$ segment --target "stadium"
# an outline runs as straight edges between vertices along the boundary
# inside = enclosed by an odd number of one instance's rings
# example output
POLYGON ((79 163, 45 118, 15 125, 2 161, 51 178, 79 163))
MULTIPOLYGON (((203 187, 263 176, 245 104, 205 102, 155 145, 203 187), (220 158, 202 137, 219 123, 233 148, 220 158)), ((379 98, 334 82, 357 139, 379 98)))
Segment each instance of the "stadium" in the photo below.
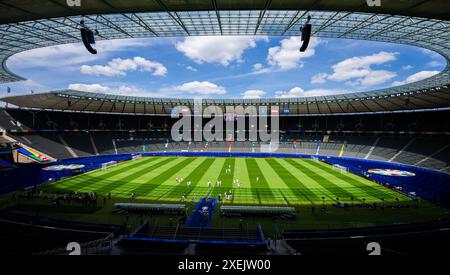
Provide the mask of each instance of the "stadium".
POLYGON ((14 95, 8 90, 0 110, 0 215, 2 252, 7 254, 66 255, 72 252, 91 255, 167 254, 172 255, 318 255, 326 254, 365 255, 376 253, 400 255, 441 253, 435 246, 448 243, 450 195, 450 85, 450 4, 444 0, 381 1, 351 0, 342 1, 320 0, 292 1, 288 0, 134 1, 105 0, 77 1, 54 0, 26 1, 0 0, 0 60, 0 83, 9 84, 26 80, 5 66, 7 61, 20 52, 78 42, 79 50, 97 54, 94 40, 105 41, 118 39, 213 36, 239 36, 302 37, 304 47, 308 47, 309 37, 360 40, 408 45, 431 51, 445 59, 445 69, 430 77, 391 87, 362 92, 291 98, 213 98, 200 100, 188 97, 152 97, 97 93, 65 88, 14 95))

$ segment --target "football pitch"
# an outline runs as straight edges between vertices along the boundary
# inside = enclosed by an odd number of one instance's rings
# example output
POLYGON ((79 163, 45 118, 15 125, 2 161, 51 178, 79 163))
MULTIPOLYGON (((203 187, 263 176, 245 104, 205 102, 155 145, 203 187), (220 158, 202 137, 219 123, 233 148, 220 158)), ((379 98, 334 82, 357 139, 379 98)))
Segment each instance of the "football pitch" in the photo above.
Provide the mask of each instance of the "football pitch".
POLYGON ((113 167, 98 170, 66 179, 48 186, 45 193, 88 192, 95 192, 100 196, 106 196, 110 193, 113 197, 128 199, 134 194, 136 199, 148 202, 182 202, 182 196, 186 195, 186 201, 196 201, 205 196, 217 197, 231 191, 232 196, 224 200, 224 204, 259 205, 315 205, 330 204, 338 202, 345 203, 396 203, 402 201, 411 200, 405 196, 351 173, 344 173, 327 164, 309 159, 287 158, 220 158, 198 157, 146 157, 139 159, 125 162, 113 167))

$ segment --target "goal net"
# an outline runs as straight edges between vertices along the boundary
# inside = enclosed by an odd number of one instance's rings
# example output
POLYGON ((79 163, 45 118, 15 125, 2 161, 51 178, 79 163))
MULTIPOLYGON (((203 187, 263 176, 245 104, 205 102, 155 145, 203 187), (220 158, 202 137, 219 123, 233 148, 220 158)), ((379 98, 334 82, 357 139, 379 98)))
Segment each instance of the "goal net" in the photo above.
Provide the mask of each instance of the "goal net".
POLYGON ((311 157, 312 160, 316 162, 320 162, 319 158, 315 157, 311 157))
POLYGON ((341 172, 342 173, 348 173, 348 171, 349 171, 347 167, 341 165, 335 164, 334 163, 333 168, 336 170, 341 172))
POLYGON ((117 162, 115 161, 109 161, 111 162, 102 163, 101 166, 102 169, 108 169, 108 168, 117 166, 117 162))
POLYGON ((132 160, 137 160, 142 158, 144 157, 140 154, 135 154, 137 155, 132 155, 132 160))

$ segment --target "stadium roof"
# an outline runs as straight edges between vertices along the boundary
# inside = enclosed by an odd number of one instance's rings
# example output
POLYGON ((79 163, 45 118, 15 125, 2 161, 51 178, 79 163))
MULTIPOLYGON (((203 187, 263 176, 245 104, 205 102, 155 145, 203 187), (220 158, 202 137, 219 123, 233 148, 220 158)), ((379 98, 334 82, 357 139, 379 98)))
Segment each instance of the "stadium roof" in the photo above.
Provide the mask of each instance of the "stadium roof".
MULTIPOLYGON (((413 93, 419 94, 434 88, 447 90, 450 83, 450 5, 448 0, 422 0, 382 1, 382 7, 369 7, 365 0, 348 0, 344 1, 328 0, 260 0, 213 0, 209 1, 191 0, 136 0, 130 1, 108 0, 96 0, 82 1, 82 7, 68 7, 65 0, 0 0, 0 62, 0 83, 24 80, 6 68, 6 60, 13 54, 30 49, 69 43, 80 42, 79 24, 82 19, 88 26, 99 31, 98 40, 122 39, 127 38, 214 35, 246 35, 295 36, 300 34, 300 27, 306 22, 308 14, 312 17, 313 35, 317 37, 354 39, 398 43, 411 45, 429 49, 443 55, 447 60, 447 66, 443 72, 426 80, 384 90, 357 95, 374 97, 413 93)), ((31 107, 23 101, 21 107, 31 107)), ((153 101, 157 99, 147 99, 153 101)))
POLYGON ((60 17, 64 17, 85 14, 135 13, 146 12, 163 12, 170 11, 174 12, 189 11, 209 11, 217 9, 222 11, 235 10, 261 10, 265 9, 272 10, 307 10, 330 11, 355 11, 373 13, 400 15, 415 17, 421 17, 447 20, 450 15, 450 8, 447 0, 403 0, 399 1, 383 0, 381 7, 369 7, 366 0, 260 0, 150 0, 81 0, 81 7, 69 7, 66 0, 1 0, 0 5, 3 11, 0 15, 0 24, 19 22, 60 17))
MULTIPOLYGON (((450 106, 450 86, 445 86, 441 88, 436 88, 408 93, 399 93, 395 94, 378 92, 347 94, 322 97, 295 98, 289 99, 209 99, 203 100, 204 107, 217 106, 225 113, 225 106, 279 106, 281 114, 296 115, 339 114, 370 112, 385 112, 407 110, 415 110, 445 108, 450 106), (289 113, 284 112, 289 109, 289 113)), ((6 98, 2 100, 19 107, 49 110, 84 112, 138 114, 157 115, 170 115, 174 107, 185 106, 194 111, 194 99, 149 98, 141 97, 132 97, 91 93, 69 90, 64 90, 47 93, 17 96, 6 98)))

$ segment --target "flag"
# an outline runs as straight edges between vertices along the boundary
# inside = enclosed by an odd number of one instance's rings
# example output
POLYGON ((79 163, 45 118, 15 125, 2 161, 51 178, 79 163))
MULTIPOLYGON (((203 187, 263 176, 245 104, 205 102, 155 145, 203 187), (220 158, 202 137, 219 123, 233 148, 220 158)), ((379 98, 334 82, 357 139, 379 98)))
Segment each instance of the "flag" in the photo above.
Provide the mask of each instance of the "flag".
POLYGON ((11 92, 11 88, 9 87, 7 87, 7 94, 10 94, 11 92))
POLYGON ((34 92, 35 91, 31 90, 31 94, 34 94, 34 92))

